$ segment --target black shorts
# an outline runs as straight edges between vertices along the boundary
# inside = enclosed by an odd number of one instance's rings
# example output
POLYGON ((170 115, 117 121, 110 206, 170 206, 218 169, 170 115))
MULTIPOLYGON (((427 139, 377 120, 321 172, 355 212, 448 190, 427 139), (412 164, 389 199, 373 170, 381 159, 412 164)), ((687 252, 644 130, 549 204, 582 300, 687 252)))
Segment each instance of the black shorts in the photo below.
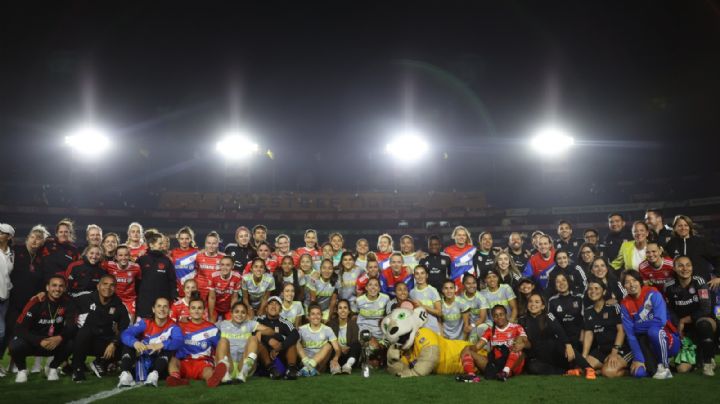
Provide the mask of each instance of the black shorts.
MULTIPOLYGON (((589 355, 593 357, 599 361, 599 362, 604 363, 607 358, 610 354, 612 350, 613 346, 609 345, 597 345, 590 350, 589 355)), ((632 360, 632 353, 630 349, 625 344, 617 353, 629 364, 632 360)))

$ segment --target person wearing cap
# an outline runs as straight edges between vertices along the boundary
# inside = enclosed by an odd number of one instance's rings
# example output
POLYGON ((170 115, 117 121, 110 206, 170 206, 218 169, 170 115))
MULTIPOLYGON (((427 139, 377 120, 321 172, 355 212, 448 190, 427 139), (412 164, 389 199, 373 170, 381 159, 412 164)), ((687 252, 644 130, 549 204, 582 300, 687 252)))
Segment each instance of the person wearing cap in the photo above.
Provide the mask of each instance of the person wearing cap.
POLYGON ((268 299, 266 314, 255 319, 258 323, 274 330, 274 334, 270 336, 261 335, 261 343, 258 347, 258 352, 262 364, 268 372, 271 379, 277 380, 283 378, 278 361, 287 366, 284 378, 288 380, 295 380, 298 375, 297 360, 298 356, 296 344, 299 339, 299 333, 292 323, 280 317, 282 306, 282 300, 277 296, 273 296, 268 299))
POLYGON ((14 264, 14 251, 12 247, 12 238, 14 237, 15 231, 11 225, 4 223, 0 223, 0 341, 4 341, 5 337, 5 318, 9 305, 10 290, 12 289, 12 285, 10 277, 14 264))

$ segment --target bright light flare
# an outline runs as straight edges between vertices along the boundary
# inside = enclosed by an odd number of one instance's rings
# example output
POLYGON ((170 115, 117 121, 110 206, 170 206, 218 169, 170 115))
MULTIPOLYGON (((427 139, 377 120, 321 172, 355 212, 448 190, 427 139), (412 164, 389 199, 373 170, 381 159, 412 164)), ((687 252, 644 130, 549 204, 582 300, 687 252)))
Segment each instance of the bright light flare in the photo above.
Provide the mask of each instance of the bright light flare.
POLYGON ((259 150, 259 146, 255 143, 246 135, 235 133, 231 133, 222 138, 216 145, 216 150, 226 158, 230 160, 236 160, 257 153, 259 150))
POLYGON ((573 146, 575 142, 573 137, 561 129, 555 128, 547 128, 542 130, 532 139, 531 144, 532 148, 539 154, 549 156, 555 156, 564 153, 573 146))
POLYGON ((418 135, 414 133, 405 133, 397 137, 386 145, 386 152, 400 160, 409 161, 413 161, 418 159, 425 155, 429 149, 429 145, 418 135))
POLYGON ((65 137, 65 144, 69 146, 79 153, 87 155, 96 155, 104 152, 108 150, 111 144, 110 140, 103 130, 93 127, 84 127, 73 132, 69 135, 65 137))

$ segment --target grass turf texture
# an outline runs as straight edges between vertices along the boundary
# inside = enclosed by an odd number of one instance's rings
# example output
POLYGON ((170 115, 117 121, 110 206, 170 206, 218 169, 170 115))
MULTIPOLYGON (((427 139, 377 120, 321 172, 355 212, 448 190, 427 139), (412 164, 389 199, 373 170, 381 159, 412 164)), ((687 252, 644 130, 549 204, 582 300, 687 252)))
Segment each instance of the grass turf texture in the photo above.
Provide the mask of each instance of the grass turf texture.
MULTIPOLYGON (((274 381, 264 378, 252 377, 243 385, 221 386, 214 389, 205 388, 204 382, 193 381, 190 386, 167 388, 162 381, 160 388, 142 387, 129 390, 101 401, 105 403, 225 403, 229 402, 308 403, 364 403, 375 404, 386 402, 445 403, 471 403, 479 400, 492 402, 607 403, 635 402, 640 403, 676 403, 690 400, 694 403, 718 403, 720 375, 710 378, 697 372, 687 375, 675 375, 672 380, 662 380, 625 378, 611 380, 600 377, 594 381, 588 381, 583 378, 559 376, 520 376, 505 383, 484 380, 476 384, 457 383, 452 376, 431 376, 420 378, 400 379, 378 370, 368 379, 362 378, 356 370, 352 376, 333 376, 325 375, 293 381, 274 381)), ((47 382, 37 375, 31 375, 27 384, 15 385, 12 373, 0 381, 0 396, 5 403, 58 403, 81 399, 116 387, 117 376, 98 379, 89 371, 87 381, 76 385, 68 376, 62 376, 59 382, 47 382)))

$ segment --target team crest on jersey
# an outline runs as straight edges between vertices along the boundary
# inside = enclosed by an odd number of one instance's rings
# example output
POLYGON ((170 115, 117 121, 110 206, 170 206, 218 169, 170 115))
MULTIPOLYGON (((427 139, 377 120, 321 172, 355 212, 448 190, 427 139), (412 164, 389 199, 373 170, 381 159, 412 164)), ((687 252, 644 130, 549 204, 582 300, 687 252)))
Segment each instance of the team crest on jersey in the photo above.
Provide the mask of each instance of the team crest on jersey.
POLYGON ((696 291, 694 287, 692 287, 689 289, 689 293, 691 294, 695 294, 696 291))
POLYGON ((573 307, 576 308, 580 307, 579 306, 578 302, 576 301, 573 302, 573 307))
POLYGON ((165 269, 165 267, 164 263, 159 263, 158 265, 158 269, 163 270, 161 269, 165 269))
POLYGON ((112 315, 115 313, 115 308, 113 307, 111 307, 108 312, 111 316, 112 315))
POLYGON ((562 311, 562 306, 558 306, 557 308, 557 312, 562 312, 563 310, 562 311))
POLYGON ((606 312, 604 313, 603 314, 603 319, 608 319, 609 317, 608 313, 606 312))
POLYGON ((426 338, 425 337, 421 337, 419 341, 419 344, 424 344, 422 343, 426 342, 426 338))
POLYGON ((90 306, 90 310, 94 311, 96 310, 96 306, 95 303, 92 303, 90 306))

